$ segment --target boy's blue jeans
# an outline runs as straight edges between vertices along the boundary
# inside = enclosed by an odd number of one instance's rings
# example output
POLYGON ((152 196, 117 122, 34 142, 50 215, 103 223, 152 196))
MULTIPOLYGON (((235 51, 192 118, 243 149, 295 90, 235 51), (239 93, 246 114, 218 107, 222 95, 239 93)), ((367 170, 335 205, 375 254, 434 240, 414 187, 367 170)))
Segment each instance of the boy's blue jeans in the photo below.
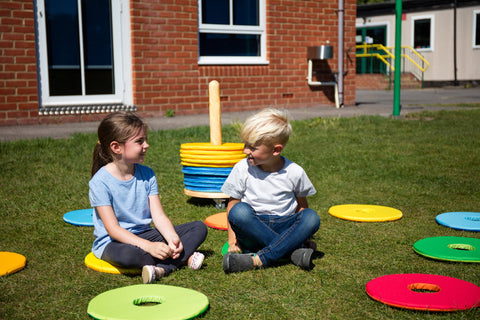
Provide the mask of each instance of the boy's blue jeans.
POLYGON ((231 208, 228 215, 228 219, 240 246, 245 251, 256 252, 262 262, 263 266, 267 266, 276 261, 289 254, 296 249, 302 247, 303 243, 315 233, 319 229, 320 223, 320 219, 317 213, 313 209, 307 208, 293 215, 287 216, 257 215, 253 209, 249 204, 240 201, 231 208))

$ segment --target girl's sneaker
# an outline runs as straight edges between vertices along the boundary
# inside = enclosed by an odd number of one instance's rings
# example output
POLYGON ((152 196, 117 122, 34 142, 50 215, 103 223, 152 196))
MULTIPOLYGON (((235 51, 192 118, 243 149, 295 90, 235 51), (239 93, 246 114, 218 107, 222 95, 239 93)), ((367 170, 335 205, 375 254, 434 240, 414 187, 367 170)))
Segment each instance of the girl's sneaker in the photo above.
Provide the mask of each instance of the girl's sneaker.
POLYGON ((142 269, 142 279, 144 284, 149 284, 153 283, 157 280, 158 280, 164 276, 164 272, 163 269, 152 265, 144 265, 142 269))
POLYGON ((201 268, 204 260, 204 256, 203 254, 198 252, 194 252, 191 257, 190 259, 190 263, 188 265, 189 268, 195 270, 197 270, 201 268))

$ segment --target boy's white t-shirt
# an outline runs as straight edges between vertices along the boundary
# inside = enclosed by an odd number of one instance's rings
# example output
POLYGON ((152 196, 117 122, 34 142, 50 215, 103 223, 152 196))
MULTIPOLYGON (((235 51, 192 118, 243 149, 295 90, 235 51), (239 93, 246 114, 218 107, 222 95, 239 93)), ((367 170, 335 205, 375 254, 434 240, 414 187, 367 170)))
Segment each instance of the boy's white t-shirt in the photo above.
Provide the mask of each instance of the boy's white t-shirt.
POLYGON ((283 157, 285 161, 284 165, 281 170, 274 172, 265 172, 258 167, 250 165, 247 159, 238 162, 233 168, 221 189, 222 192, 233 198, 238 199, 249 204, 255 211, 259 215, 266 215, 287 216, 295 213, 297 206, 296 197, 306 197, 316 193, 315 189, 302 167, 283 157))

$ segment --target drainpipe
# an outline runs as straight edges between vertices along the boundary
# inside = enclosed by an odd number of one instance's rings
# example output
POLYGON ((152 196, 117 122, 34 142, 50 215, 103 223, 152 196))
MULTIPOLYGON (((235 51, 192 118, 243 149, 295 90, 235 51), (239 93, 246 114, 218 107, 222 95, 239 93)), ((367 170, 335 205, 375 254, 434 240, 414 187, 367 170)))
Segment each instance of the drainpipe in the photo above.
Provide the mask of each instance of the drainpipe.
POLYGON ((454 22, 453 29, 453 45, 454 73, 454 85, 457 86, 459 85, 457 77, 457 0, 455 0, 453 6, 454 4, 453 13, 454 17, 453 24, 454 22))
POLYGON ((344 65, 343 60, 344 62, 344 0, 339 0, 338 5, 338 75, 337 79, 338 85, 338 91, 339 105, 342 109, 344 105, 344 71, 343 69, 344 65))

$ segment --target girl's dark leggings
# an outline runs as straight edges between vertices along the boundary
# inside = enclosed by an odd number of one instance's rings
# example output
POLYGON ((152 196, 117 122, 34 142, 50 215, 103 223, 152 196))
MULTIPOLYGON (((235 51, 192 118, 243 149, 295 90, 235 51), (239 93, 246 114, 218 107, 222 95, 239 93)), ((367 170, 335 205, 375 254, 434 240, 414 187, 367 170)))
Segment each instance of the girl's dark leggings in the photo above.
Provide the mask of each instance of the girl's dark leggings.
MULTIPOLYGON (((116 241, 110 243, 106 246, 102 255, 102 259, 114 265, 128 269, 140 269, 145 265, 154 265, 163 268, 167 275, 174 270, 186 264, 189 257, 193 254, 206 238, 208 230, 205 224, 200 221, 194 221, 180 225, 174 227, 183 245, 183 251, 178 259, 169 259, 162 260, 155 258, 140 248, 132 245, 126 244, 116 241)), ((136 235, 142 238, 154 242, 166 242, 163 237, 157 229, 152 229, 136 235)))

